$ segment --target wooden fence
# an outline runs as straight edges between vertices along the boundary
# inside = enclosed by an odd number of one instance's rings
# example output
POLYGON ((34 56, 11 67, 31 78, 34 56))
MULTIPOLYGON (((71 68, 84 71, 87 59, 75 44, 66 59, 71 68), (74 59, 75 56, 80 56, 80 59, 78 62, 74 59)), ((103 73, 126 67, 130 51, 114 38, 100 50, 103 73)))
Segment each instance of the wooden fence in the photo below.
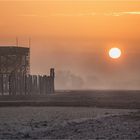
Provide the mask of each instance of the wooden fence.
POLYGON ((11 75, 0 75, 0 95, 30 95, 43 94, 47 94, 54 93, 54 76, 52 75, 48 76, 44 75, 43 76, 39 75, 26 75, 15 74, 11 75))

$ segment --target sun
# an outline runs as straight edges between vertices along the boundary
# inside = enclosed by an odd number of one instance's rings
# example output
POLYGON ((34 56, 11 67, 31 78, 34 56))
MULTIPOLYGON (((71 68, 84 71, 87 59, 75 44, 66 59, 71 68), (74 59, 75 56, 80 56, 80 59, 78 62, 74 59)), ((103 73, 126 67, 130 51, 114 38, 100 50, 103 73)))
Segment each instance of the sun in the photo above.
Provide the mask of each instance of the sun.
POLYGON ((119 59, 117 58, 121 57, 122 52, 121 51, 119 48, 111 48, 109 51, 109 56, 114 59, 119 59))

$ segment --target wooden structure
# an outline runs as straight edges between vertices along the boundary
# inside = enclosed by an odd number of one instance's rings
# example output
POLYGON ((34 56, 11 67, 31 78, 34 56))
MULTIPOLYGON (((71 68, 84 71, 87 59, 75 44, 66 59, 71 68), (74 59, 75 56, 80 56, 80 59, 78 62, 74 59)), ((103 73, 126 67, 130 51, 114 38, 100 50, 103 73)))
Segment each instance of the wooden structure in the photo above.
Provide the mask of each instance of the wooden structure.
POLYGON ((29 48, 21 47, 7 46, 5 47, 0 47, 0 95, 26 95, 41 94, 45 94, 54 93, 54 81, 55 75, 54 70, 52 67, 50 70, 50 74, 49 76, 45 75, 30 75, 30 50, 29 48))
POLYGON ((49 76, 43 75, 23 75, 19 74, 5 75, 0 74, 0 95, 32 95, 43 94, 47 94, 54 93, 54 69, 52 69, 50 70, 50 74, 49 76))
POLYGON ((8 75, 12 73, 18 73, 23 74, 25 75, 30 74, 30 49, 25 47, 9 46, 0 46, 0 74, 4 74, 8 75))

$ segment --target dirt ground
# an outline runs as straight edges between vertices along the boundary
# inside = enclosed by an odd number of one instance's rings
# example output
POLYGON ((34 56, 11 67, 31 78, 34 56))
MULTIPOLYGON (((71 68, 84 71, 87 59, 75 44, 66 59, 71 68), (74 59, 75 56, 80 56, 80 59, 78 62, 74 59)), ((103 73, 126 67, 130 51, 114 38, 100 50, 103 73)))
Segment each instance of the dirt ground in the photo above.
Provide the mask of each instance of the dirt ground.
POLYGON ((76 139, 74 140, 83 139, 103 139, 120 140, 124 139, 131 140, 140 140, 140 91, 67 91, 66 93, 62 92, 57 93, 53 95, 27 96, 14 96, 10 97, 4 96, 0 98, 0 139, 32 139, 76 139))
POLYGON ((100 90, 96 90, 94 91, 70 91, 56 92, 56 94, 44 95, 36 95, 18 96, 20 95, 14 96, 1 96, 0 99, 0 107, 2 107, 9 106, 7 107, 14 106, 48 106, 73 107, 92 107, 107 108, 126 109, 140 109, 140 91, 126 91, 100 90))
POLYGON ((0 139, 38 139, 76 139, 74 140, 81 139, 110 139, 114 140, 114 139, 118 140, 127 139, 127 140, 140 139, 140 110, 118 109, 105 109, 89 107, 11 107, 7 107, 5 108, 0 108, 0 139))

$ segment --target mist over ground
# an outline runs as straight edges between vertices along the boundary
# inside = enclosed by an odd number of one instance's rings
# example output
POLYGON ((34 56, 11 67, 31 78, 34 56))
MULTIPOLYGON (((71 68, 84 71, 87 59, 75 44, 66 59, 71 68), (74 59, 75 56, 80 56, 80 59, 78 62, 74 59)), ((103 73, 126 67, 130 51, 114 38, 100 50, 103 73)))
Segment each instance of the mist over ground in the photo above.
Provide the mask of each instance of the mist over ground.
POLYGON ((49 71, 50 66, 56 68, 56 89, 139 89, 140 77, 139 73, 140 71, 140 64, 138 60, 140 59, 140 50, 139 46, 140 42, 137 40, 125 40, 125 39, 118 41, 115 43, 110 43, 111 41, 101 39, 99 40, 95 39, 91 40, 78 40, 70 39, 72 40, 61 39, 56 41, 52 40, 42 40, 40 45, 36 40, 33 44, 33 46, 31 49, 32 53, 31 54, 31 73, 40 73, 44 74, 49 71), (116 47, 120 47, 122 51, 122 56, 117 60, 110 59, 108 55, 108 50, 112 47, 116 47))
MULTIPOLYGON (((55 84, 56 89, 88 89, 130 89, 136 90, 140 89, 139 85, 140 81, 140 62, 139 64, 140 56, 140 46, 139 48, 140 41, 137 39, 129 39, 123 38, 113 39, 99 38, 101 39, 95 38, 88 39, 86 38, 77 38, 45 37, 38 38, 34 37, 32 38, 31 53, 31 74, 49 74, 49 69, 53 67, 56 73, 55 84), (111 47, 119 47, 122 51, 122 55, 118 60, 114 60, 109 57, 108 52, 111 47)), ((20 46, 28 46, 28 38, 22 37, 19 40, 20 46)), ((7 44, 1 40, 1 45, 10 45, 15 43, 10 40, 7 44)))

